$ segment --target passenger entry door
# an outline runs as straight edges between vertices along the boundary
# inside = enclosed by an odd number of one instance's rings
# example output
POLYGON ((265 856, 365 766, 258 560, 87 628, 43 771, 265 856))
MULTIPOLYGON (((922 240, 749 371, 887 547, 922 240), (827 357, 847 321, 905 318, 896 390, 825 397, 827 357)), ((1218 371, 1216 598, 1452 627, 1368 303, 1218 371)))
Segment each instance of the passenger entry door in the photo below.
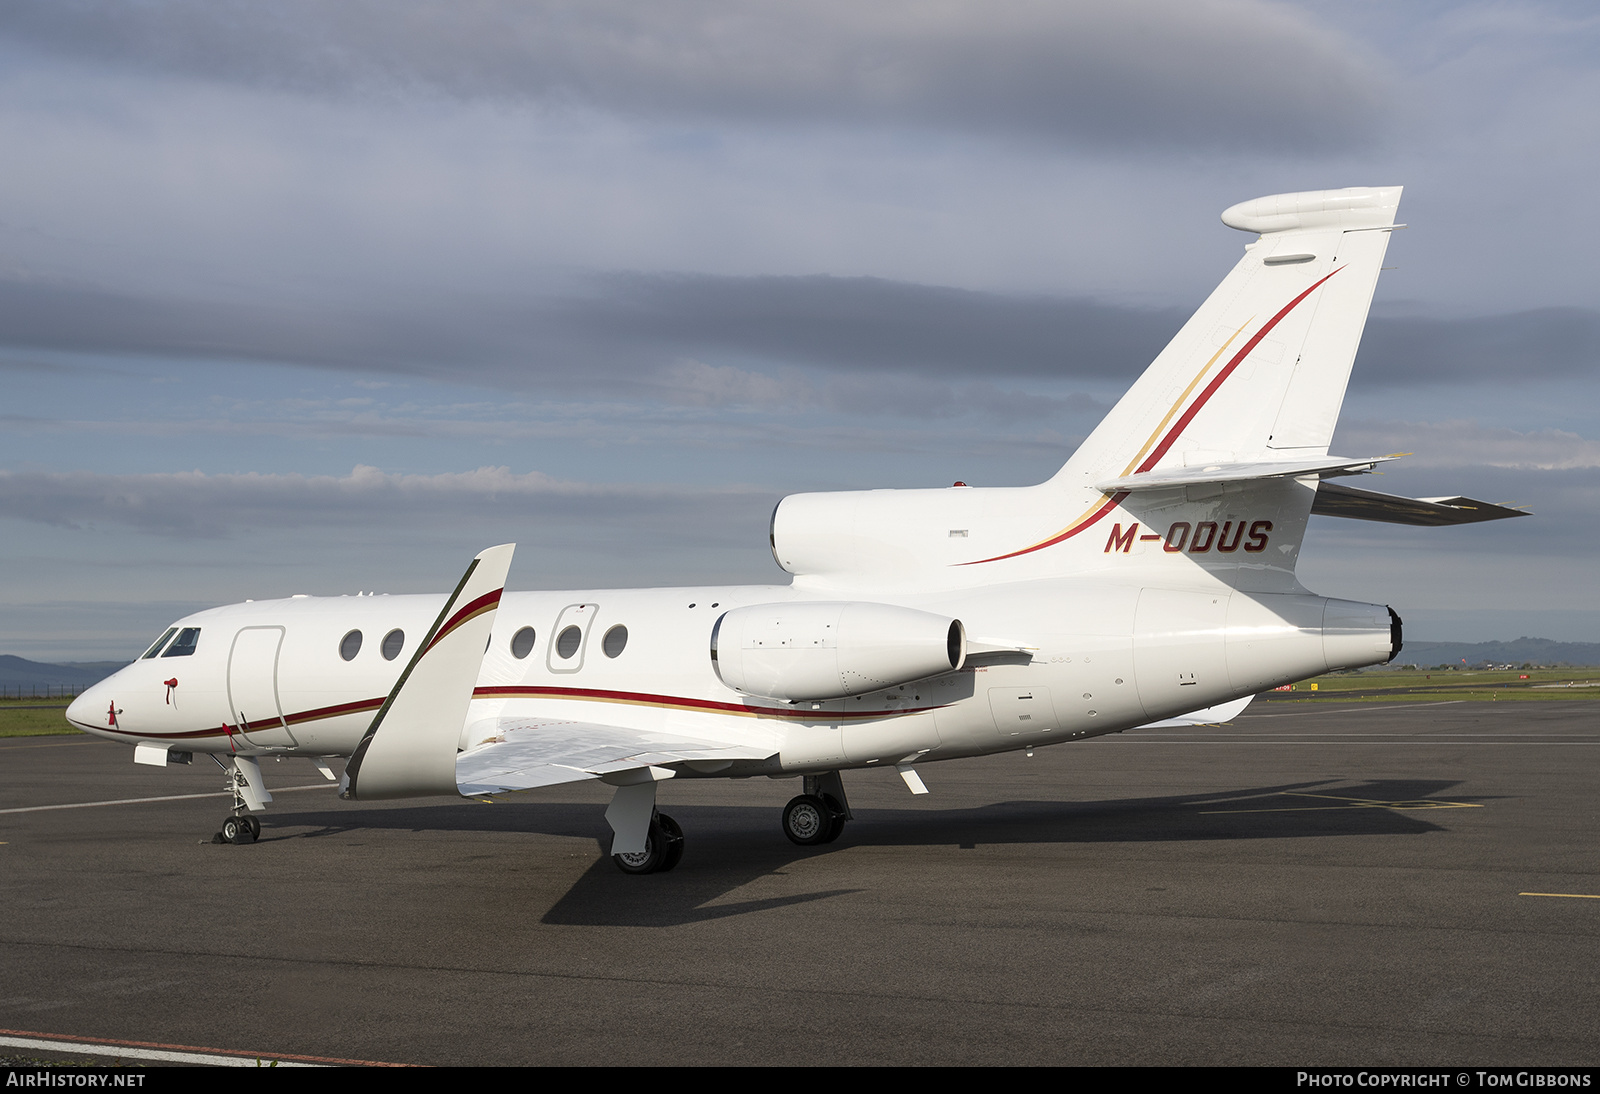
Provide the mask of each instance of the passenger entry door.
POLYGON ((277 672, 279 655, 285 631, 280 625, 243 628, 236 634, 229 656, 228 675, 229 721, 250 745, 260 747, 295 747, 297 743, 285 722, 278 695, 277 672))

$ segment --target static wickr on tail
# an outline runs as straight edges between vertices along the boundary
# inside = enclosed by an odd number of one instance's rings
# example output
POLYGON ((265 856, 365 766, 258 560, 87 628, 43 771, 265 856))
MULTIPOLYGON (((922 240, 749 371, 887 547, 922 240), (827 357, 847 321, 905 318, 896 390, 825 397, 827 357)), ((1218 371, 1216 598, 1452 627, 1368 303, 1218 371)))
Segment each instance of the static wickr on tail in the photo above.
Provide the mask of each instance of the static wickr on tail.
POLYGON ((1401 197, 1399 186, 1275 195, 1228 208, 1223 222, 1254 236, 1233 268, 1054 477, 1035 486, 856 491, 790 495, 772 512, 769 545, 791 584, 503 593, 512 546, 481 552, 449 596, 298 597, 218 608, 177 621, 135 662, 83 694, 67 714, 84 731, 136 745, 136 762, 163 767, 207 751, 226 769, 235 806, 221 833, 227 842, 249 842, 268 803, 260 757, 304 757, 333 780, 332 758, 347 758, 343 796, 360 801, 440 795, 500 800, 580 781, 610 786, 608 854, 632 875, 671 871, 685 855, 684 830, 657 805, 683 779, 800 779, 799 791, 782 810, 781 832, 801 847, 837 841, 852 816, 842 772, 892 769, 912 794, 933 791, 920 772, 939 761, 1067 743, 1158 725, 1201 726, 1234 719, 1259 692, 1328 671, 1383 664, 1401 648, 1401 618, 1390 606, 1317 596, 1295 574, 1311 514, 1421 525, 1457 524, 1525 515, 1466 497, 1406 498, 1347 485, 1397 456, 1330 453, 1330 445, 1401 197))

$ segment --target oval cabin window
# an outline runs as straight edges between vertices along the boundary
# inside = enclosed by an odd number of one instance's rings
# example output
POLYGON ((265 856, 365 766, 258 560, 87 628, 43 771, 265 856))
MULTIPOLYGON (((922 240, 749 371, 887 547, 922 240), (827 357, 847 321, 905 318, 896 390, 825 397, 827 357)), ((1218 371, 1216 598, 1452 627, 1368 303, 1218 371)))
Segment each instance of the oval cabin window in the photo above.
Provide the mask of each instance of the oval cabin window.
POLYGON ((384 637, 381 647, 381 653, 385 660, 392 661, 399 655, 404 646, 405 636, 403 631, 399 629, 393 629, 384 637))
POLYGON ((510 649, 514 657, 518 659, 525 659, 532 650, 536 640, 536 630, 531 627, 523 627, 515 633, 510 643, 510 649))
POLYGON ((360 630, 352 630, 343 637, 339 645, 339 652, 342 659, 348 662, 354 659, 360 651, 363 637, 360 630))
POLYGON ((602 644, 603 651, 608 658, 615 658, 621 654, 626 646, 628 639, 628 631, 625 625, 618 624, 608 629, 604 636, 602 644))
POLYGON ((578 626, 568 626, 562 630, 556 641, 556 653, 563 659, 569 659, 573 657, 580 646, 582 633, 578 626))

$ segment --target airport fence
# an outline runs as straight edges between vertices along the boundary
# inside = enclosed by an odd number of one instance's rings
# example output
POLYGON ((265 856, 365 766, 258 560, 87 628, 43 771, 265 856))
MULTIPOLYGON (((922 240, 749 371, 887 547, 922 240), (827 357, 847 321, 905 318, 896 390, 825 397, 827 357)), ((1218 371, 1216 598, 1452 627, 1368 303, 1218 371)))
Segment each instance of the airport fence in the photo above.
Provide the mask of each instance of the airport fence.
POLYGON ((89 686, 84 684, 0 684, 0 700, 37 699, 73 699, 89 686))

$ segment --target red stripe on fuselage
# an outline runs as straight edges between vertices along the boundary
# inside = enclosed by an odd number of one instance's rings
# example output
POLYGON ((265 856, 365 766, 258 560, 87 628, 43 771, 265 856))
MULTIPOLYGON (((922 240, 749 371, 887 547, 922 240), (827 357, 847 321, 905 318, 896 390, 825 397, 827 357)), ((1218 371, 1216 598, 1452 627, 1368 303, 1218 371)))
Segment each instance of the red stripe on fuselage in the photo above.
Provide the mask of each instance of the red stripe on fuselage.
POLYGON ((600 689, 506 685, 502 686, 482 686, 475 689, 473 698, 535 698, 606 702, 653 706, 668 706, 713 713, 815 721, 820 720, 849 720, 874 718, 939 709, 935 706, 886 710, 842 711, 819 711, 808 709, 779 709, 660 694, 600 689))

